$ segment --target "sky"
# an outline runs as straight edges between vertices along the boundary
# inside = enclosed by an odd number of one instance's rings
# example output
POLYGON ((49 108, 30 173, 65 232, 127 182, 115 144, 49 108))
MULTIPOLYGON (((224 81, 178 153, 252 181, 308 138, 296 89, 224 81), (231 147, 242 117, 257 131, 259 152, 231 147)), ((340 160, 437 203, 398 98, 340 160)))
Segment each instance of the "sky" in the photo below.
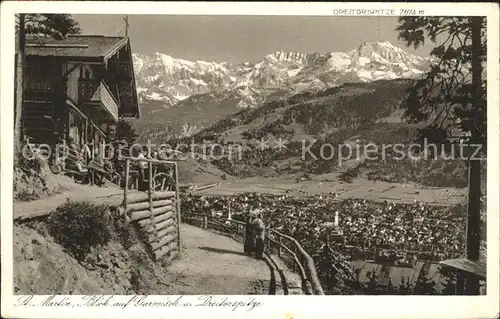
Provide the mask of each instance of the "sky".
MULTIPOLYGON (((129 34, 133 53, 146 53, 161 52, 177 58, 193 61, 201 60, 206 61, 238 63, 262 59, 266 55, 277 51, 294 52, 345 52, 357 48, 362 42, 388 41, 413 54, 424 56, 429 55, 432 45, 416 49, 407 48, 403 42, 398 41, 397 24, 397 17, 348 17, 326 16, 243 16, 147 15, 129 15, 129 34)), ((84 34, 125 35, 124 15, 94 15, 72 15, 80 24, 84 34)))

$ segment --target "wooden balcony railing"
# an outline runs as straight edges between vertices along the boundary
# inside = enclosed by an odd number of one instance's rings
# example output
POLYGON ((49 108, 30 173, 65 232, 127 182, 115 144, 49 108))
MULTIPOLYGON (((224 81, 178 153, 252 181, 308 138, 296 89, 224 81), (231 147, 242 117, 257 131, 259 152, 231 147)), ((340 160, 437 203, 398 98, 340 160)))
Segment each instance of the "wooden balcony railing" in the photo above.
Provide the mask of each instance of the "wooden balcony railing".
POLYGON ((104 82, 101 82, 101 84, 98 89, 98 91, 100 95, 101 101, 103 105, 113 117, 116 121, 118 120, 119 116, 119 105, 118 103, 112 94, 110 90, 104 82))
POLYGON ((79 79, 79 97, 82 102, 88 102, 93 104, 97 104, 101 106, 111 118, 117 121, 119 116, 119 103, 118 103, 105 83, 102 80, 95 89, 96 83, 91 79, 79 79))

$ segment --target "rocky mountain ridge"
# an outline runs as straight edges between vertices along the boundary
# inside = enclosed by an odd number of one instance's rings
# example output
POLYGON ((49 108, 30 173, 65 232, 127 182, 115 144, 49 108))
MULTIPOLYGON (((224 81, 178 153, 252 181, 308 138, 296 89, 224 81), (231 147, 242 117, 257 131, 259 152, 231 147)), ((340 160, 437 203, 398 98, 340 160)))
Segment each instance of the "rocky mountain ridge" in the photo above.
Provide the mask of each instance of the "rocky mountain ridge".
POLYGON ((430 58, 415 56, 388 42, 366 42, 348 52, 308 53, 279 51, 266 55, 262 60, 236 64, 200 61, 195 62, 174 58, 164 53, 134 54, 133 59, 139 96, 142 101, 161 101, 166 108, 176 105, 181 105, 182 101, 200 94, 215 94, 215 98, 223 100, 226 95, 237 96, 235 106, 242 108, 255 106, 263 102, 271 94, 294 94, 309 90, 317 90, 341 85, 345 83, 354 83, 403 78, 418 78, 430 67, 430 58))

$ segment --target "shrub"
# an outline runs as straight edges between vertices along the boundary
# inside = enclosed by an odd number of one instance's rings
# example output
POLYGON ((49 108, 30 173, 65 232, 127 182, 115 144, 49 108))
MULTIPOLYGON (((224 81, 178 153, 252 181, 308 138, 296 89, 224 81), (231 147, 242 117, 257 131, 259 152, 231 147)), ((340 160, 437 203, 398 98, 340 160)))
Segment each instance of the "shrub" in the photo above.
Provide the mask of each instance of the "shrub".
POLYGON ((106 245, 111 240, 113 226, 113 222, 108 213, 108 207, 104 205, 97 205, 87 202, 75 202, 69 201, 58 208, 49 218, 47 223, 50 235, 76 259, 82 262, 93 247, 106 245))

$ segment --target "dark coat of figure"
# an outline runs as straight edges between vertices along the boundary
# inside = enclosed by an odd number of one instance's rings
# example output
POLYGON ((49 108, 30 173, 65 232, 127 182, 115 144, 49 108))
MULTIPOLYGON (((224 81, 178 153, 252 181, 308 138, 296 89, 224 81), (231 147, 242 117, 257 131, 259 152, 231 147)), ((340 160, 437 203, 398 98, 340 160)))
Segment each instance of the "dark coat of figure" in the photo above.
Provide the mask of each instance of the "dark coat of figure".
POLYGON ((255 217, 253 216, 248 216, 247 218, 245 230, 244 252, 244 254, 250 255, 255 252, 255 232, 253 228, 253 221, 255 217))
POLYGON ((262 219, 262 215, 259 213, 255 219, 253 221, 253 226, 255 233, 255 257, 259 259, 263 258, 265 238, 265 225, 262 219))

